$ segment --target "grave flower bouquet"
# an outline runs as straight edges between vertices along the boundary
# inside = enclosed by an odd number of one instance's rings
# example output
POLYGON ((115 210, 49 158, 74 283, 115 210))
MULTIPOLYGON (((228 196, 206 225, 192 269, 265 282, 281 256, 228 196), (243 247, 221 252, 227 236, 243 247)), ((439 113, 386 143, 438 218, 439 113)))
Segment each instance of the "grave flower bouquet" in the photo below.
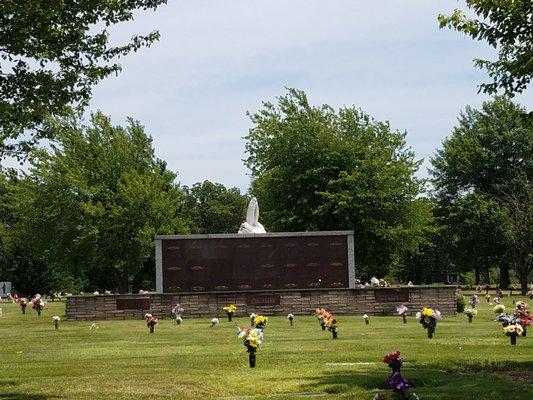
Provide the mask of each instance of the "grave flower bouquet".
POLYGON ((237 308, 235 305, 231 304, 230 305, 223 307, 223 309, 227 315, 228 317, 228 321, 231 322, 234 315, 237 309, 237 308))
POLYGON ((478 298, 478 296, 474 294, 470 299, 470 305, 473 307, 471 308, 475 308, 479 301, 478 298))
POLYGON ((407 322, 407 316, 408 308, 404 305, 402 304, 396 308, 397 313, 401 316, 402 316, 403 322, 405 325, 407 322))
POLYGON ((440 319, 440 312, 431 308, 427 307, 422 309, 422 311, 417 313, 416 316, 419 321, 422 325, 427 331, 428 338, 432 338, 437 326, 437 320, 440 319))
POLYGON ((256 328, 262 331, 266 325, 268 318, 264 316, 261 315, 257 315, 254 319, 253 324, 256 328))
POLYGON ((59 327, 60 317, 56 315, 57 316, 53 316, 52 319, 54 323, 56 331, 59 327))
POLYGON ((522 336, 526 336, 526 332, 527 326, 531 325, 532 317, 527 308, 527 304, 523 301, 518 301, 516 304, 516 311, 515 315, 516 321, 523 329, 522 336))
POLYGON ((19 305, 21 309, 22 314, 25 314, 27 305, 28 305, 28 302, 26 298, 20 298, 19 301, 19 305))
POLYGON ((516 345, 516 338, 521 335, 522 335, 523 331, 523 328, 518 324, 510 324, 512 325, 508 325, 503 328, 503 333, 511 339, 511 345, 516 345))
POLYGON ((475 308, 465 308, 464 313, 468 318, 469 323, 471 323, 474 316, 477 316, 477 309, 475 308))
POLYGON ((392 352, 385 355, 383 359, 383 362, 388 364, 388 365, 392 370, 394 372, 400 372, 400 370, 403 364, 403 359, 400 354, 400 351, 395 351, 397 352, 392 352))
POLYGON ((291 313, 290 312, 287 316, 287 318, 289 321, 291 326, 293 325, 294 315, 291 313))
POLYGON ((38 316, 40 316, 44 307, 44 302, 41 297, 40 295, 36 295, 36 296, 32 301, 32 308, 37 312, 38 316))
POLYGON ((325 320, 329 315, 331 313, 327 312, 324 308, 317 308, 315 311, 315 315, 319 321, 321 325, 323 331, 325 331, 326 327, 325 324, 325 320))
POLYGON ((150 333, 154 333, 154 329, 158 322, 158 318, 155 317, 151 314, 147 313, 146 315, 145 313, 145 318, 147 325, 148 328, 149 326, 150 333))
POLYGON ((331 314, 329 314, 327 318, 324 320, 326 328, 328 329, 328 331, 332 332, 332 335, 333 339, 337 339, 338 334, 337 321, 335 317, 331 314))
POLYGON ((256 356, 255 354, 258 348, 263 342, 263 335, 261 330, 254 328, 247 328, 239 331, 238 337, 243 340, 243 344, 246 348, 249 355, 249 364, 251 368, 254 368, 256 363, 256 356))
POLYGON ((505 310, 506 309, 504 305, 500 304, 497 304, 493 309, 494 313, 498 314, 502 314, 505 310))

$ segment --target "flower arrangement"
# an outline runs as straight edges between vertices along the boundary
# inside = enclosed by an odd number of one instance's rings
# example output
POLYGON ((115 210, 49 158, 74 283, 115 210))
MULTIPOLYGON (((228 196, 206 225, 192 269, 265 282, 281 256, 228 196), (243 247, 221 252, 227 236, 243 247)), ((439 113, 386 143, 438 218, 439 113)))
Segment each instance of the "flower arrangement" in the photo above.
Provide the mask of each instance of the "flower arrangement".
POLYGON ((491 299, 491 295, 487 293, 485 296, 485 298, 487 302, 488 303, 489 303, 491 299))
POLYGON ((468 318, 469 323, 471 323, 474 316, 477 316, 477 309, 475 308, 465 308, 464 313, 468 318))
POLYGON ((28 302, 26 298, 20 298, 18 302, 19 302, 19 304, 22 314, 25 314, 27 305, 28 305, 28 302))
POLYGON ((370 280, 370 282, 371 286, 375 287, 379 287, 380 285, 380 280, 375 277, 372 277, 370 280))
POLYGON ((323 308, 317 308, 315 311, 315 315, 319 321, 321 325, 322 330, 324 331, 326 330, 325 321, 325 320, 329 314, 330 313, 323 308))
POLYGON ((471 308, 475 308, 479 301, 478 296, 474 294, 470 299, 470 305, 473 307, 471 308))
POLYGON ((332 332, 332 335, 333 339, 337 339, 338 335, 337 321, 335 317, 331 314, 329 314, 329 315, 325 320, 325 325, 328 330, 328 331, 332 332))
POLYGON ((56 315, 57 316, 53 316, 52 319, 54 323, 56 331, 59 327, 60 317, 56 315))
POLYGON ((403 322, 405 325, 407 322, 407 316, 408 308, 404 305, 402 304, 396 308, 397 313, 401 316, 402 316, 403 322))
POLYGON ((393 372, 400 372, 400 370, 403 364, 403 359, 400 354, 401 354, 399 350, 395 352, 389 353, 384 356, 383 361, 385 363, 391 368, 393 372))
POLYGON ((420 320, 420 324, 427 330, 427 337, 431 339, 436 329, 437 324, 437 320, 441 318, 441 313, 437 310, 427 307, 420 312, 416 313, 416 318, 420 320))
POLYGON ((522 335, 523 331, 523 328, 518 324, 513 324, 505 327, 503 327, 503 333, 511 339, 511 345, 516 345, 516 337, 522 335))
POLYGON ((369 325, 369 316, 365 313, 363 316, 363 318, 365 322, 366 325, 369 325))
POLYGON ((37 312, 38 316, 41 316, 42 311, 44 308, 44 302, 42 299, 40 294, 37 294, 32 301, 32 308, 37 312))
POLYGON ((518 301, 516 304, 516 312, 515 314, 516 322, 522 327, 523 331, 521 334, 522 336, 526 336, 526 332, 527 326, 531 325, 532 317, 528 310, 527 305, 528 304, 523 301, 518 301))
POLYGON ((232 320, 232 318, 236 312, 237 308, 235 305, 231 304, 230 305, 223 307, 223 309, 227 315, 228 317, 228 321, 231 322, 232 320))
POLYGON ((250 324, 253 328, 254 320, 254 319, 259 315, 255 313, 251 313, 250 316, 250 324))
POLYGON ((253 324, 256 328, 262 331, 266 325, 268 318, 264 316, 261 315, 257 315, 254 319, 253 324))
MULTIPOLYGON (((387 382, 387 388, 393 391, 395 398, 414 400, 419 400, 419 396, 414 393, 408 393, 407 391, 414 386, 412 381, 402 376, 400 372, 401 367, 403 364, 403 359, 398 351, 384 355, 383 362, 388 364, 392 371, 391 375, 389 375, 387 382)), ((374 396, 373 400, 384 400, 385 396, 379 393, 374 396)))
POLYGON ((497 314, 501 314, 504 313, 505 309, 506 309, 504 305, 500 304, 498 304, 493 308, 493 312, 497 314))
POLYGON ((151 314, 147 313, 146 315, 145 313, 145 318, 147 325, 148 328, 149 326, 149 331, 150 333, 154 333, 154 329, 158 322, 158 318, 155 317, 151 314))
POLYGON ((182 317, 182 313, 184 312, 184 308, 178 303, 177 305, 172 308, 171 313, 172 316, 176 322, 177 326, 181 324, 183 320, 182 317))
POLYGON ((289 321, 291 326, 293 326, 294 315, 291 313, 290 312, 287 316, 287 318, 289 321))
POLYGON ((211 323, 210 327, 214 327, 219 324, 219 319, 215 317, 211 319, 211 323))
POLYGON ((459 288, 457 288, 455 293, 456 299, 456 311, 459 312, 463 312, 463 311, 465 307, 465 301, 464 296, 459 288))
POLYGON ((247 349, 248 354, 249 352, 249 364, 251 368, 254 368, 256 364, 256 352, 258 348, 263 342, 262 331, 258 329, 250 327, 242 330, 238 328, 239 332, 238 337, 243 340, 243 344, 247 349))
POLYGON ((182 317, 178 315, 178 316, 175 317, 175 320, 177 325, 181 325, 181 324, 183 321, 182 317))

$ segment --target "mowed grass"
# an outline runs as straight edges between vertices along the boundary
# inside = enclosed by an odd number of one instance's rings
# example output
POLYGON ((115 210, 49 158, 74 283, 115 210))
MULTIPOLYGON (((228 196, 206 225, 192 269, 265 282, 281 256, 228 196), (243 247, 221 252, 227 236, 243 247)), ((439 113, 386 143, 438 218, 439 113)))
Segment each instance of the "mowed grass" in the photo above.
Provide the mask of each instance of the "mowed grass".
MULTIPOLYGON (((389 369, 381 360, 386 352, 400 350, 406 361, 402 373, 416 384, 415 392, 423 399, 533 399, 533 345, 531 336, 518 338, 518 346, 511 346, 509 339, 503 335, 500 324, 493 322, 492 308, 483 299, 479 305, 480 313, 470 325, 464 315, 444 318, 438 325, 434 338, 430 340, 417 320, 410 316, 407 326, 403 325, 400 317, 371 317, 369 325, 365 325, 361 316, 339 316, 339 339, 332 340, 330 332, 322 332, 315 317, 298 315, 292 328, 284 317, 270 317, 265 332, 265 343, 257 352, 257 368, 249 368, 246 350, 236 335, 235 324, 220 316, 221 324, 215 328, 209 328, 209 319, 184 318, 183 324, 178 326, 171 320, 161 320, 154 334, 150 334, 143 320, 117 321, 97 321, 98 329, 93 332, 89 330, 90 322, 64 321, 64 302, 51 302, 40 318, 28 307, 26 316, 21 314, 17 305, 1 303, 3 314, 0 319, 1 360, 0 375, 0 399, 42 400, 53 399, 174 399, 187 398, 284 399, 297 398, 297 394, 326 393, 322 398, 341 399, 371 399, 376 392, 384 392, 389 369), (62 315, 60 330, 54 330, 52 315, 62 315)), ((233 320, 242 326, 247 326, 248 318, 238 317, 233 320)), ((503 302, 509 309, 513 308, 511 298, 506 297, 503 302)))

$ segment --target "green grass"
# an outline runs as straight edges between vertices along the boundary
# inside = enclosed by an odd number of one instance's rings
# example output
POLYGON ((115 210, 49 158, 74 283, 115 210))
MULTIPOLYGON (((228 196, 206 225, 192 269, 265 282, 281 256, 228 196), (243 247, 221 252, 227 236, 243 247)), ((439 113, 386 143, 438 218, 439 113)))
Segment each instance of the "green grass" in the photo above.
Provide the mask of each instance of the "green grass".
MULTIPOLYGON (((208 319, 186 319, 180 327, 170 320, 161 320, 154 334, 149 334, 144 321, 100 321, 96 333, 89 330, 90 322, 61 321, 60 329, 55 331, 51 316, 64 314, 64 303, 48 303, 49 307, 40 318, 28 307, 27 315, 21 315, 16 305, 1 302, 0 333, 2 366, 0 370, 0 399, 42 400, 53 399, 162 399, 235 397, 289 399, 302 392, 328 392, 324 398, 347 399, 371 399, 375 392, 384 392, 389 369, 381 360, 385 353, 399 349, 407 362, 401 372, 416 383, 415 392, 423 399, 533 399, 533 343, 531 337, 519 338, 517 346, 511 346, 508 338, 504 336, 488 304, 482 298, 479 314, 470 325, 464 315, 442 319, 433 339, 429 340, 420 324, 411 316, 407 325, 403 325, 400 317, 372 317, 367 327, 361 317, 339 317, 339 340, 332 340, 330 332, 322 332, 316 319, 310 316, 297 316, 293 328, 284 317, 271 317, 265 331, 266 341, 257 354, 257 368, 248 368, 246 350, 237 338, 234 324, 221 317, 221 325, 210 329, 208 319)), ((244 326, 249 320, 243 317, 234 320, 244 326)), ((504 305, 512 309, 511 299, 505 298, 504 305)))

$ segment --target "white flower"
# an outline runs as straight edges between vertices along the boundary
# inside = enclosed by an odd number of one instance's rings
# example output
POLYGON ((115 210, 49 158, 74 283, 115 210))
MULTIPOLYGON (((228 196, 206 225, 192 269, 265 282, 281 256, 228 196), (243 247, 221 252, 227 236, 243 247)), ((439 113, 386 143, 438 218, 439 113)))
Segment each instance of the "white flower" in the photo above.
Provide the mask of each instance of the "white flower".
POLYGON ((420 319, 422 315, 420 311, 416 313, 415 317, 416 319, 420 319))
POLYGON ((60 317, 56 315, 57 316, 53 316, 52 318, 54 322, 55 321, 59 322, 61 319, 60 317))
POLYGON ((101 294, 97 291, 94 291, 93 294, 94 295, 98 295, 101 294))
POLYGON ((146 313, 144 317, 145 319, 153 317, 152 316, 152 314, 148 313, 146 313))
POLYGON ((380 285, 380 281, 376 277, 372 277, 370 281, 373 286, 378 286, 380 285))
POLYGON ((106 294, 111 294, 111 291, 107 290, 103 293, 105 294, 108 295, 106 294))
POLYGON ((96 323, 92 323, 90 326, 90 330, 93 331, 99 328, 98 327, 96 324, 96 323))
POLYGON ((291 313, 290 312, 287 316, 288 319, 294 318, 294 315, 291 313))
POLYGON ((177 324, 181 324, 182 320, 183 321, 181 317, 179 316, 177 316, 176 319, 177 324))
POLYGON ((253 319, 257 317, 258 315, 254 313, 251 313, 250 315, 250 319, 253 319))
POLYGON ((401 304, 403 305, 398 306, 396 310, 397 310, 397 313, 401 315, 405 313, 407 313, 408 309, 408 308, 404 306, 406 305, 401 304))
POLYGON ((213 319, 212 317, 211 324, 215 325, 219 323, 219 319, 215 317, 213 319))
POLYGON ((364 314, 363 317, 364 319, 368 319, 370 317, 366 314, 364 314))
POLYGON ((437 309, 435 309, 434 312, 434 314, 437 319, 441 319, 441 312, 437 309))

